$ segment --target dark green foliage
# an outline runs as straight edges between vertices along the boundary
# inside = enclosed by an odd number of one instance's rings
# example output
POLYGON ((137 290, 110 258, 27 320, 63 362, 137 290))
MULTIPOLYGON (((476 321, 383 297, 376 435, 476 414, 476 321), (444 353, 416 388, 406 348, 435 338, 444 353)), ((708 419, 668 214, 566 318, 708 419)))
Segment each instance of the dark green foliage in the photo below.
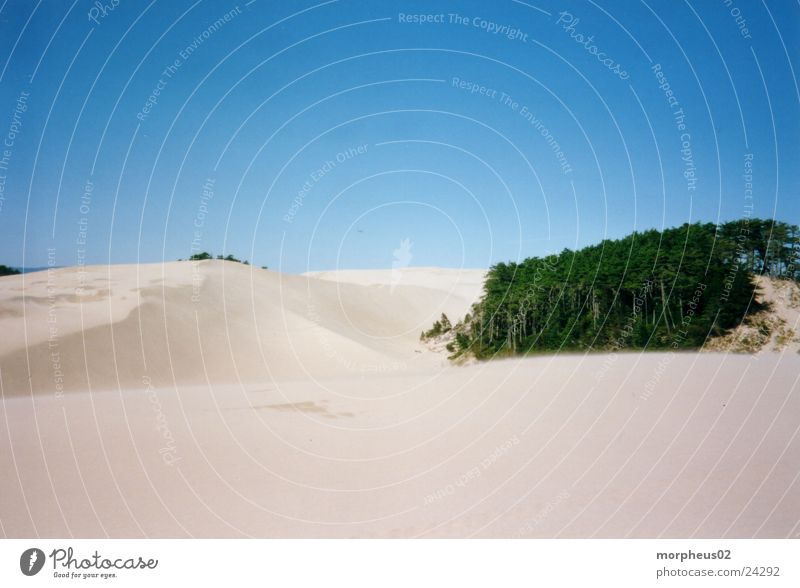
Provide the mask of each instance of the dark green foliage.
POLYGON ((15 268, 9 267, 5 265, 0 265, 0 276, 15 275, 20 274, 21 272, 15 268))
MULTIPOLYGON (((246 260, 242 261, 231 254, 224 256, 220 254, 215 258, 209 253, 204 251, 200 253, 194 254, 188 258, 192 261, 209 260, 214 259, 241 263, 245 265, 249 265, 249 262, 246 260)), ((266 267, 262 268, 266 270, 266 267)))
POLYGON ((212 255, 205 251, 200 253, 191 255, 188 260, 195 261, 212 259, 212 255))
POLYGON ((452 324, 444 312, 442 314, 439 320, 435 321, 431 329, 427 331, 422 332, 420 339, 424 340, 442 335, 452 330, 452 324))
POLYGON ((472 341, 467 333, 463 331, 459 330, 456 334, 453 351, 457 350, 461 352, 468 350, 471 346, 472 341))
POLYGON ((245 265, 249 265, 249 262, 246 260, 243 261, 237 258, 231 254, 229 254, 225 256, 219 255, 218 254, 217 259, 234 262, 241 263, 245 265))
POLYGON ((748 312, 760 310, 754 299, 754 272, 795 280, 800 276, 797 260, 800 253, 800 232, 796 226, 778 222, 750 219, 717 225, 696 223, 662 231, 650 230, 618 240, 607 240, 576 252, 568 250, 543 258, 530 258, 518 263, 500 263, 489 269, 481 301, 474 306, 472 316, 456 326, 455 347, 460 351, 471 349, 480 358, 502 353, 520 353, 566 349, 697 348, 710 336, 718 335, 739 324, 748 312))

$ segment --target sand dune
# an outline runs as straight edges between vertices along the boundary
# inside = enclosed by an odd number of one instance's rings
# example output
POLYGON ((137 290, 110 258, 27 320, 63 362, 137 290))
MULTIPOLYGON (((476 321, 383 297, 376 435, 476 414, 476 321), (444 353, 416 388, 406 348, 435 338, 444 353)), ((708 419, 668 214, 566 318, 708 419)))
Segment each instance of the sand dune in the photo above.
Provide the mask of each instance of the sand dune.
POLYGON ((440 363, 442 358, 421 354, 418 337, 444 311, 456 316, 464 313, 480 294, 482 271, 436 270, 430 285, 422 285, 411 270, 392 270, 396 280, 383 285, 349 283, 275 273, 235 263, 206 261, 133 266, 105 266, 63 269, 3 278, 0 294, 0 329, 11 335, 0 342, 0 363, 6 395, 54 392, 58 390, 101 390, 141 386, 146 379, 156 385, 178 385, 217 382, 308 379, 314 377, 405 370, 440 363), (58 371, 62 381, 55 382, 58 371))
POLYGON ((754 353, 763 352, 780 352, 788 354, 800 354, 800 287, 794 281, 772 278, 765 275, 755 276, 757 287, 756 297, 758 301, 767 305, 767 309, 750 315, 747 320, 724 336, 709 341, 708 349, 712 351, 725 351, 754 353))
POLYGON ((412 269, 289 276, 231 263, 91 267, 83 274, 67 269, 0 279, 0 379, 3 395, 0 407, 0 528, 9 537, 29 536, 490 537, 788 537, 800 532, 798 355, 668 354, 564 355, 456 366, 419 344, 419 332, 443 312, 457 318, 479 294, 482 271, 412 269))

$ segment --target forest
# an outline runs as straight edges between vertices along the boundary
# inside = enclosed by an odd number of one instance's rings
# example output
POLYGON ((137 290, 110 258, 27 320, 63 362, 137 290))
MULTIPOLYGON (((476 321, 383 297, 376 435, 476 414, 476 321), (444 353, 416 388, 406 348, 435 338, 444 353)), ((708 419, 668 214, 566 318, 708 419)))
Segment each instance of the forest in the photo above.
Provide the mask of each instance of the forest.
POLYGON ((660 231, 648 230, 574 251, 566 249, 558 254, 493 265, 488 272, 482 298, 465 318, 453 326, 454 338, 448 347, 455 357, 469 351, 481 359, 498 355, 564 350, 675 349, 701 347, 708 337, 721 335, 740 323, 746 315, 763 309, 756 301, 754 275, 765 274, 776 278, 799 280, 800 232, 797 226, 773 220, 743 219, 722 224, 696 223, 660 231))

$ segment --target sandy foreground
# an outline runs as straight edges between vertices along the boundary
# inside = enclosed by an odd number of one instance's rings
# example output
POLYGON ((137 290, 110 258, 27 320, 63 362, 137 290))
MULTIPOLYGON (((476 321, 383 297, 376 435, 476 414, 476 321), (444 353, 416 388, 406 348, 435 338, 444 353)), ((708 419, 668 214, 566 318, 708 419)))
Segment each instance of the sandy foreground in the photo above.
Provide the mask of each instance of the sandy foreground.
POLYGON ((444 311, 455 321, 480 296, 483 272, 475 270, 408 269, 328 272, 298 277, 217 261, 54 270, 0 279, 0 530, 6 537, 239 537, 800 537, 800 359, 796 353, 741 355, 719 353, 563 355, 455 366, 419 342, 419 335, 444 311))

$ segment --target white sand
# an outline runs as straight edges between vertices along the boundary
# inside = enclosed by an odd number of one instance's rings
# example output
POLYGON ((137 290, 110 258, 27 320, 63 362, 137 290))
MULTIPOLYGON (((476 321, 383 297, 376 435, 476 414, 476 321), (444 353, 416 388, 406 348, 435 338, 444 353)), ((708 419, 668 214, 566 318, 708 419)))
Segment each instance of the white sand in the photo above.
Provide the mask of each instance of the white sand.
POLYGON ((761 274, 755 278, 757 287, 756 300, 767 305, 767 309, 751 314, 748 320, 743 322, 724 336, 710 341, 708 349, 714 351, 728 351, 757 353, 770 352, 778 352, 788 354, 800 354, 800 287, 794 281, 771 278, 761 274))
POLYGON ((74 269, 0 278, 0 383, 0 529, 7 536, 73 536, 462 537, 466 536, 585 537, 788 537, 800 533, 800 440, 798 434, 800 360, 796 354, 637 354, 543 357, 455 367, 419 343, 419 333, 444 311, 455 320, 479 296, 482 271, 411 269, 288 276, 230 263, 93 267, 81 278, 74 269), (92 289, 75 296, 80 279, 92 289))

